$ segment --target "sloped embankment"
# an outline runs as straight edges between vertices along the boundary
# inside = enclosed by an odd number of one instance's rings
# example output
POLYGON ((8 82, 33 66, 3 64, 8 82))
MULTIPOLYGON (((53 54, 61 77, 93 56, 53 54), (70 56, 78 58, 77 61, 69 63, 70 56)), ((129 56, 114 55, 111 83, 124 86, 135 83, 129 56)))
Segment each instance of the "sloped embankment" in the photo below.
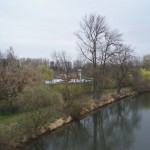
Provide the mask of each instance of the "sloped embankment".
POLYGON ((32 137, 30 137, 24 136, 21 142, 22 143, 24 143, 36 138, 41 135, 46 134, 44 133, 50 132, 57 129, 57 128, 62 127, 62 126, 71 122, 77 119, 79 119, 85 116, 91 112, 97 109, 109 104, 117 101, 127 97, 131 97, 136 95, 138 93, 133 92, 129 92, 124 94, 123 94, 119 96, 119 95, 112 96, 111 98, 102 100, 101 101, 91 100, 85 103, 82 103, 77 109, 77 110, 70 115, 66 117, 58 119, 52 123, 48 123, 43 126, 43 127, 38 130, 38 134, 37 132, 36 135, 32 135, 32 137))

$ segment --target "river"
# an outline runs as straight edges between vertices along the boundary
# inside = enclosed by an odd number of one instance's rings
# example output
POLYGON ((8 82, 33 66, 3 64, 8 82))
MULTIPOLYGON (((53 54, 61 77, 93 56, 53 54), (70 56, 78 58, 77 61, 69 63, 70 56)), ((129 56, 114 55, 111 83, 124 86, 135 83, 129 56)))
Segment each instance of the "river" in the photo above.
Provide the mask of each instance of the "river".
POLYGON ((27 144, 25 150, 150 150, 150 94, 143 94, 132 98, 128 98, 115 103, 109 105, 100 109, 94 114, 83 119, 77 122, 72 123, 49 134, 47 134, 27 144))

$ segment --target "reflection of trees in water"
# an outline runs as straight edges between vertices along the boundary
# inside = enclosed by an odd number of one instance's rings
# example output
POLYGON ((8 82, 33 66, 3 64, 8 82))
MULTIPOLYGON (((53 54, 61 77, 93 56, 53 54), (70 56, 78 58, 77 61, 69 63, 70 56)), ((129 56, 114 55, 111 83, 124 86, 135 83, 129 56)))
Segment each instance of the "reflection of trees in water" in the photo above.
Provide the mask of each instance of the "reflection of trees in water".
POLYGON ((140 108, 144 109, 143 108, 145 109, 149 109, 150 107, 150 100, 149 102, 150 98, 150 94, 148 93, 144 93, 146 94, 142 94, 136 97, 136 98, 139 102, 140 108))
POLYGON ((134 132, 133 134, 134 129, 138 127, 141 118, 139 113, 138 110, 139 106, 137 100, 134 100, 130 101, 120 101, 120 102, 109 107, 107 107, 101 110, 97 113, 92 116, 93 117, 88 117, 78 122, 74 123, 68 127, 63 130, 51 134, 46 136, 44 136, 35 142, 30 145, 29 149, 25 149, 28 150, 82 150, 128 150, 132 148, 132 144, 134 140, 134 132))
POLYGON ((134 140, 133 130, 137 127, 141 117, 139 116, 138 109, 138 105, 137 101, 133 100, 134 101, 122 101, 110 107, 108 107, 102 110, 98 113, 93 116, 93 127, 97 129, 93 129, 98 132, 97 133, 95 131, 93 137, 93 149, 96 150, 100 149, 105 150, 122 150, 131 148, 132 144, 134 140), (97 141, 95 147, 95 135, 97 141), (95 125, 96 123, 97 125, 97 126, 95 125))
POLYGON ((89 135, 86 127, 82 124, 79 122, 73 124, 68 128, 67 128, 63 131, 53 136, 55 137, 51 137, 51 144, 50 146, 52 150, 60 150, 58 149, 65 150, 70 150, 75 149, 73 150, 78 150, 81 144, 83 145, 87 145, 90 135, 89 135))
POLYGON ((31 145, 29 145, 24 149, 27 150, 48 150, 48 148, 45 142, 43 142, 43 140, 38 141, 40 140, 36 141, 33 141, 29 144, 31 145))
POLYGON ((90 135, 88 133, 87 129, 82 123, 78 122, 74 123, 72 125, 61 131, 53 133, 50 135, 44 136, 38 140, 35 140, 37 141, 31 143, 26 150, 78 150, 79 149, 81 144, 85 147, 83 150, 85 149, 86 150, 86 146, 88 142, 90 135), (41 145, 43 145, 43 149, 42 149, 41 145), (36 145, 40 145, 39 147, 36 145))

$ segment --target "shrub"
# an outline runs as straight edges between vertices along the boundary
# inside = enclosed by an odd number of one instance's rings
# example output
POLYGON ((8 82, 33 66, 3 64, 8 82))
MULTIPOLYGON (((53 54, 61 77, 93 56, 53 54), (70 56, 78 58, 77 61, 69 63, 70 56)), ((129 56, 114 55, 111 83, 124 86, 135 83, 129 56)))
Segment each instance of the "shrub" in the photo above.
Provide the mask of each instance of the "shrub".
POLYGON ((0 150, 13 150, 13 149, 16 145, 18 140, 19 141, 21 139, 22 135, 22 130, 21 130, 19 125, 17 124, 12 124, 8 126, 4 125, 0 125, 0 150))
POLYGON ((21 110, 28 111, 33 111, 39 109, 46 108, 50 107, 63 108, 63 99, 61 94, 57 92, 53 91, 50 91, 49 88, 42 86, 38 86, 40 87, 26 87, 20 95, 19 94, 18 101, 18 105, 19 105, 21 110))
POLYGON ((79 119, 80 117, 80 113, 83 107, 83 102, 82 102, 79 100, 75 100, 71 102, 66 105, 65 110, 65 111, 67 115, 71 115, 71 117, 75 119, 79 119))
POLYGON ((25 135, 29 136, 29 137, 37 134, 39 129, 45 124, 49 122, 53 121, 53 118, 56 119, 58 114, 59 118, 61 114, 64 106, 63 99, 61 94, 55 91, 51 90, 47 87, 43 86, 39 86, 37 87, 27 87, 23 90, 22 94, 20 94, 17 101, 19 106, 20 106, 20 111, 22 111, 26 112, 25 115, 24 119, 21 124, 22 124, 22 127, 24 130, 25 135))
POLYGON ((67 83, 63 83, 61 84, 53 85, 52 84, 50 88, 62 94, 65 101, 66 100, 72 100, 77 98, 83 95, 83 94, 90 93, 91 91, 91 83, 73 83, 71 84, 67 83))

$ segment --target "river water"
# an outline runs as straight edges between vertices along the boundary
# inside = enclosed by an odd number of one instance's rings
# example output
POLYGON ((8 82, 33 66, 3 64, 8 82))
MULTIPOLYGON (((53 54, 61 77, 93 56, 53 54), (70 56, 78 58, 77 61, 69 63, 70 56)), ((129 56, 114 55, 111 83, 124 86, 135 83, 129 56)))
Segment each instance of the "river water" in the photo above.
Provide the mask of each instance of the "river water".
POLYGON ((142 94, 132 98, 125 99, 102 108, 92 115, 85 118, 77 122, 72 123, 68 125, 64 128, 61 128, 56 131, 49 134, 43 136, 27 144, 25 150, 150 150, 150 94, 142 94))

